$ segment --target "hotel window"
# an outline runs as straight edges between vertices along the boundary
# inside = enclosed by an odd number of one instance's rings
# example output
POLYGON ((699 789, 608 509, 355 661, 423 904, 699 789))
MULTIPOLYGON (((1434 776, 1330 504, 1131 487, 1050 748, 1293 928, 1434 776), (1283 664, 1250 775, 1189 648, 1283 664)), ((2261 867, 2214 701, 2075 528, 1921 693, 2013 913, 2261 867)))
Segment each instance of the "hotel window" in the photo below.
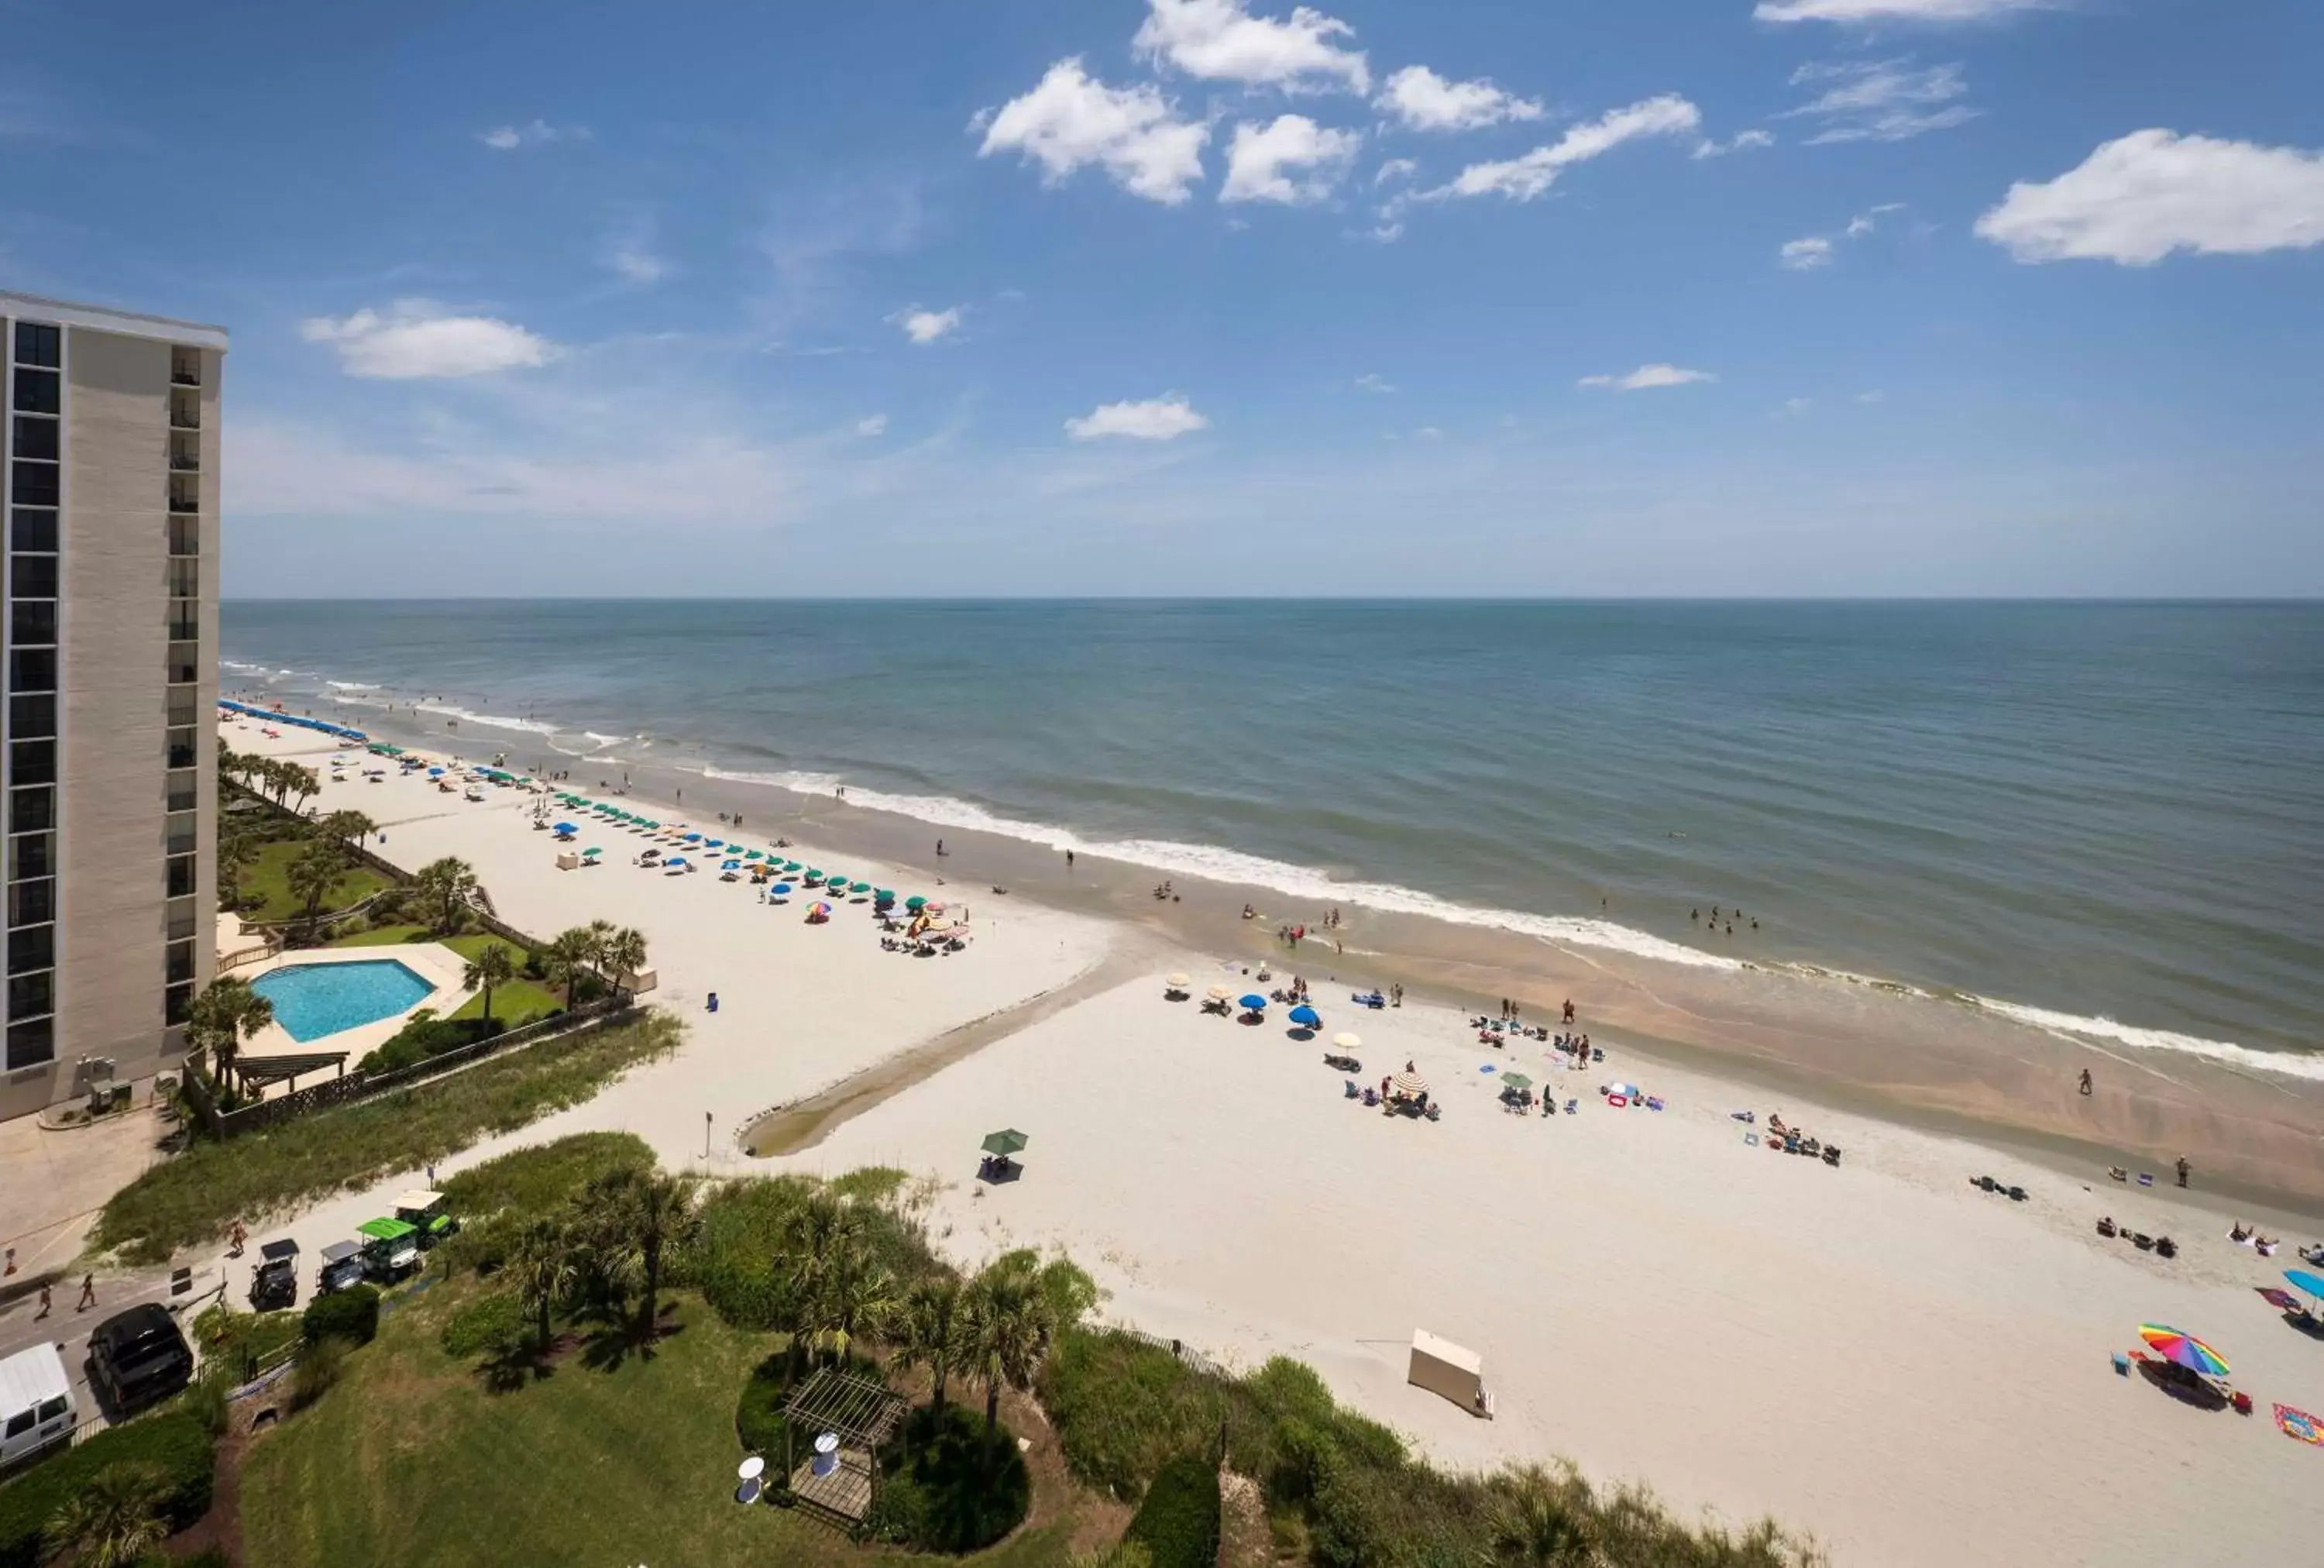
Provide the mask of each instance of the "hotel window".
POLYGON ((165 809, 172 813, 194 810, 198 801, 196 774, 192 770, 171 771, 166 777, 166 796, 165 809))
POLYGON ((194 986, 189 982, 170 985, 165 992, 164 1020, 166 1025, 174 1026, 184 1023, 189 1016, 194 995, 194 986))
POLYGON ((60 505, 59 466, 55 463, 32 460, 15 460, 12 466, 12 495, 14 500, 26 505, 53 507, 60 505))
POLYGON ((56 462, 59 458, 60 424, 54 418, 18 414, 13 420, 12 455, 16 457, 56 462))
POLYGON ((60 369, 61 361, 61 329, 58 326, 20 320, 16 325, 14 360, 19 364, 60 369))
MULTIPOLYGON (((199 518, 178 514, 168 518, 169 553, 174 558, 197 557, 199 553, 199 518)), ((197 590, 188 589, 189 594, 197 590)))
POLYGON ((171 770, 193 767, 196 761, 196 747, 195 728, 189 727, 167 731, 165 736, 165 767, 171 770))
POLYGON ((10 1023, 6 1037, 6 1067, 12 1070, 44 1064, 52 1060, 54 1056, 54 1018, 51 1016, 10 1023))
POLYGON ((53 647, 37 648, 11 648, 8 669, 8 689, 12 692, 53 692, 57 687, 57 652, 53 647))
POLYGON ((20 366, 13 374, 14 400, 13 406, 18 413, 60 414, 61 406, 60 375, 54 370, 30 369, 20 366))
POLYGON ((54 510, 16 507, 12 513, 10 546, 14 550, 54 553, 58 548, 58 514, 54 510))
POLYGON ((169 609, 165 623, 166 633, 172 641, 196 641, 199 635, 198 605, 192 602, 173 602, 169 609))
POLYGON ((195 944, 189 940, 169 943, 165 952, 165 979, 168 983, 176 984, 192 981, 195 972, 195 944))
POLYGON ((165 896, 169 898, 189 897, 196 891, 196 856, 189 853, 170 857, 165 863, 165 896))
POLYGON ((53 1012, 53 971, 26 975, 14 976, 8 980, 8 1010, 11 1017, 27 1017, 53 1012))
POLYGON ((8 707, 9 733, 17 739, 43 739, 55 737, 57 731, 57 714, 56 696, 51 694, 32 694, 10 697, 8 707))
POLYGON ((9 806, 9 831, 13 834, 48 831, 54 826, 54 789, 44 786, 17 787, 11 791, 9 806))
POLYGON ((10 632, 12 643, 19 645, 54 644, 58 640, 58 608, 54 600, 20 599, 12 604, 10 611, 10 632))
POLYGON ((35 881, 12 883, 8 890, 9 927, 14 927, 47 924, 54 919, 54 879, 45 878, 35 881))
POLYGON ((54 925, 44 925, 12 929, 8 936, 8 973, 12 977, 54 967, 54 925))
POLYGON ((169 645, 165 655, 167 684, 190 684, 198 678, 198 644, 177 642, 169 645))
POLYGON ((12 741, 10 744, 9 769, 11 780, 16 784, 54 784, 56 780, 56 756, 54 741, 46 739, 32 741, 12 741))
POLYGON ((192 854, 197 849, 197 819, 193 812, 172 815, 166 823, 165 853, 171 855, 192 854))
POLYGON ((22 554, 12 559, 10 592, 14 598, 53 599, 58 596, 58 558, 53 554, 22 554))
POLYGON ((11 862, 10 874, 13 881, 23 881, 52 877, 56 872, 54 835, 49 831, 15 835, 10 842, 11 862))
POLYGON ((169 595, 175 598, 194 598, 198 596, 200 563, 196 558, 174 557, 166 563, 166 586, 169 595))
POLYGON ((166 939, 173 942, 190 938, 196 935, 198 923, 195 900, 189 897, 166 905, 166 939))

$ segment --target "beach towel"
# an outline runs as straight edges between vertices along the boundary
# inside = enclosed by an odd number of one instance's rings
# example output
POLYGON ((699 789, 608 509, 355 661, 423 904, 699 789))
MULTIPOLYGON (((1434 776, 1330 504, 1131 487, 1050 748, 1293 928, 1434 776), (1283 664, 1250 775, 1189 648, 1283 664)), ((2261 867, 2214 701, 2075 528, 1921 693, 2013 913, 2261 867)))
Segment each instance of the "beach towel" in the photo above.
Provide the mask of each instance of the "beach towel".
POLYGON ((2308 1413, 2279 1403, 2273 1406, 2274 1419, 2285 1435, 2312 1445, 2324 1446, 2324 1424, 2308 1413))
POLYGON ((2296 1312, 2302 1310, 2302 1304, 2289 1293, 2278 1287, 2255 1287, 2258 1294, 2272 1305, 2282 1311, 2296 1312))
POLYGON ((2140 1173, 2137 1178, 2137 1184, 2143 1187, 2151 1187, 2153 1183, 2153 1176, 2149 1173, 2140 1173))

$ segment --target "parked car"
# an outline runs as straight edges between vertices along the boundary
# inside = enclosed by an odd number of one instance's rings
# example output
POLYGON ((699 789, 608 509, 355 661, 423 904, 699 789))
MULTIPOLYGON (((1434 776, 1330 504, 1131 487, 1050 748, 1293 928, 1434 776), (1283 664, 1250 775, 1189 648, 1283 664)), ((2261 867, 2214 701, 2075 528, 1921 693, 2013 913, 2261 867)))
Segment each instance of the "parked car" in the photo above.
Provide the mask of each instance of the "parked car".
POLYGON ((92 1383, 121 1411, 137 1408, 175 1393, 189 1381, 193 1368, 192 1353, 171 1314, 155 1304, 136 1305, 103 1322, 89 1336, 89 1371, 92 1383))
POLYGON ((42 1343, 0 1360, 0 1471, 4 1471, 70 1439, 78 1414, 63 1360, 52 1345, 42 1343))

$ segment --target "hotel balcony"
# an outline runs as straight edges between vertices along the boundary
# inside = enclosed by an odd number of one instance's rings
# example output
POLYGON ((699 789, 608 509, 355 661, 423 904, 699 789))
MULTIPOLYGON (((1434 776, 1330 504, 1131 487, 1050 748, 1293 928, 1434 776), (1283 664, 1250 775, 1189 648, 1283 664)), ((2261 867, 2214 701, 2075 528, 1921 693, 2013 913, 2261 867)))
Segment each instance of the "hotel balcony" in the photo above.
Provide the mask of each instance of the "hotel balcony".
POLYGON ((198 430, 201 428, 199 399, 173 392, 171 403, 170 420, 171 429, 178 430, 198 430))
POLYGON ((171 379, 173 385, 198 388, 202 384, 200 362, 198 356, 181 356, 173 357, 171 379))

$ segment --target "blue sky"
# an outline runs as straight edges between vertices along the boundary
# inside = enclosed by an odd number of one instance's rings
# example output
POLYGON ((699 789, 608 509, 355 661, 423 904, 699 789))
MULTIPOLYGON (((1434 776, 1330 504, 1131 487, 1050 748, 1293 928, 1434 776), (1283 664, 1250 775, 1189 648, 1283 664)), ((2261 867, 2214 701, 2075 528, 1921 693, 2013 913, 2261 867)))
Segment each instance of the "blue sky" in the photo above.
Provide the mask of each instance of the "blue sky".
POLYGON ((51 5, 0 1, 0 284, 227 324, 226 586, 232 594, 2300 594, 2324 593, 2324 5, 2279 0, 1527 0, 1527 4, 1142 0, 558 8, 51 5))

